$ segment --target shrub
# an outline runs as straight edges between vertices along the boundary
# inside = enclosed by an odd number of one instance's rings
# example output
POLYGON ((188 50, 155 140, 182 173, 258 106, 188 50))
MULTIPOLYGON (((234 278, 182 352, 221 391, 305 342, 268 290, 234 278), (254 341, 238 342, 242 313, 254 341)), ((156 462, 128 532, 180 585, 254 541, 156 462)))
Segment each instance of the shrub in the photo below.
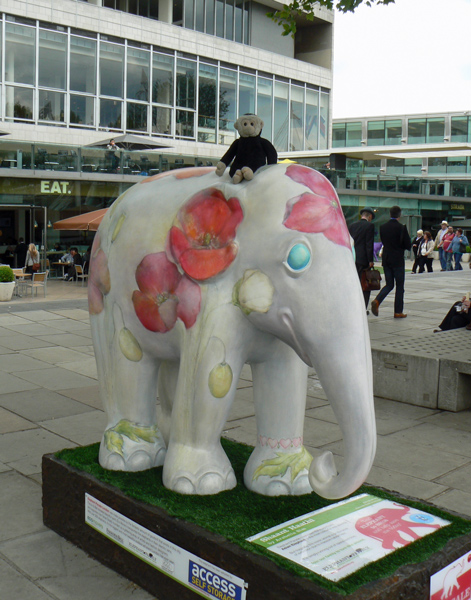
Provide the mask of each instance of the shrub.
POLYGON ((9 266, 0 266, 0 282, 12 282, 16 279, 15 278, 13 271, 9 266))
POLYGON ((466 253, 471 253, 471 246, 468 245, 466 248, 466 253))

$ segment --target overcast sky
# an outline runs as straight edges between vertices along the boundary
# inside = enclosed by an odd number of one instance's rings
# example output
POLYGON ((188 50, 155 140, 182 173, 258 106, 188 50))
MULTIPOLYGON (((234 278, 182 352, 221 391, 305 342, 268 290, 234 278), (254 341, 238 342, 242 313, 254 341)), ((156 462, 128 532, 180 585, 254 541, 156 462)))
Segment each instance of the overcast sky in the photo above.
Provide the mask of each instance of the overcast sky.
POLYGON ((361 6, 352 14, 335 13, 333 118, 392 115, 399 114, 459 111, 471 110, 471 0, 396 0, 395 4, 369 7, 361 6))

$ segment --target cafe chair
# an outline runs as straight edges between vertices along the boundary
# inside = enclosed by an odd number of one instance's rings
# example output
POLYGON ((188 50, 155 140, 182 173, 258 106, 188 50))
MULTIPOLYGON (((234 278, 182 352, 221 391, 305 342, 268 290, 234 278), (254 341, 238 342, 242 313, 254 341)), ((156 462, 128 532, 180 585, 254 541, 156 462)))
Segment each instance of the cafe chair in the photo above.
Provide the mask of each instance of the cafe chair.
POLYGON ((15 276, 15 282, 14 295, 20 297, 21 297, 22 288, 24 284, 26 281, 24 276, 25 274, 25 269, 24 267, 22 268, 14 268, 12 269, 15 276))
POLYGON ((34 290, 36 290, 36 297, 38 288, 43 288, 44 292, 44 297, 46 297, 46 290, 47 278, 49 273, 50 272, 46 270, 45 272, 41 272, 33 273, 31 281, 25 281, 24 286, 28 292, 31 287, 31 296, 33 297, 34 290))
POLYGON ((88 278, 88 273, 83 272, 87 263, 85 262, 83 266, 79 265, 75 265, 76 274, 77 278, 77 283, 81 278, 82 282, 82 288, 84 284, 84 283, 88 278))

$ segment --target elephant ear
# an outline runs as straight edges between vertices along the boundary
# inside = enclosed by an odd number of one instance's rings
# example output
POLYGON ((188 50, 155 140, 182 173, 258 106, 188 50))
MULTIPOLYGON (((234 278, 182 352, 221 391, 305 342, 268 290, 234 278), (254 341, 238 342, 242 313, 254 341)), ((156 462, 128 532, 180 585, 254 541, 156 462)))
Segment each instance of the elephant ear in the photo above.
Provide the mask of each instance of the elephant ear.
POLYGON ((244 276, 235 285, 233 291, 233 304, 237 306, 247 315, 252 312, 267 313, 273 303, 274 287, 269 277, 259 270, 249 269, 244 272, 244 276))

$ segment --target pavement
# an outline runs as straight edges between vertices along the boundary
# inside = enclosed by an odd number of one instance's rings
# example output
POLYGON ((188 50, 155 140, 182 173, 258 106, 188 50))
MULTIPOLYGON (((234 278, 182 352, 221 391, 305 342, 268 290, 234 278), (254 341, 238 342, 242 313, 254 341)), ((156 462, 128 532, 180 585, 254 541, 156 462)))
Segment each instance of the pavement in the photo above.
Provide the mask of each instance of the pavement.
MULTIPOLYGON (((105 420, 98 394, 97 376, 86 299, 86 288, 76 283, 53 280, 48 283, 47 296, 16 298, 0 306, 0 600, 145 600, 153 598, 147 592, 100 564, 43 525, 41 502, 41 458, 43 454, 100 441, 105 425, 105 420)), ((367 482, 430 502, 445 509, 471 517, 471 410, 453 413, 375 398, 378 435, 378 451, 367 482)), ((471 272, 466 264, 462 272, 406 275, 405 311, 408 319, 393 319, 393 293, 381 305, 379 317, 368 316, 372 347, 379 347, 401 340, 430 340, 430 348, 439 350, 444 335, 471 336, 467 331, 437 333, 433 331, 453 302, 470 290, 471 272)), ((342 461, 342 435, 316 375, 311 371, 308 382, 305 440, 308 449, 332 450, 339 465, 342 461)), ((250 369, 246 364, 239 382, 236 400, 225 430, 226 437, 253 445, 256 435, 250 369)))

